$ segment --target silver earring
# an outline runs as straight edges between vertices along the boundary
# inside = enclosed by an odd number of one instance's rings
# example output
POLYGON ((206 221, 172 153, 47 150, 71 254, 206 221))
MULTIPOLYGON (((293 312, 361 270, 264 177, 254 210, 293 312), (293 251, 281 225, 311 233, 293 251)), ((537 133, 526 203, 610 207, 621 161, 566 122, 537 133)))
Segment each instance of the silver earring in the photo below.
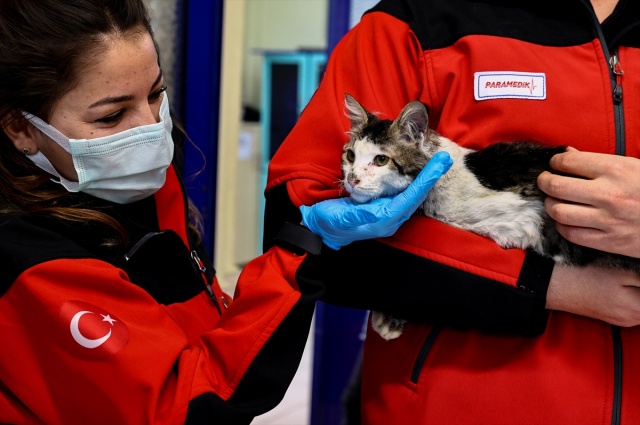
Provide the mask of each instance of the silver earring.
POLYGON ((23 148, 22 152, 23 152, 24 155, 29 155, 30 151, 30 149, 28 148, 23 148))

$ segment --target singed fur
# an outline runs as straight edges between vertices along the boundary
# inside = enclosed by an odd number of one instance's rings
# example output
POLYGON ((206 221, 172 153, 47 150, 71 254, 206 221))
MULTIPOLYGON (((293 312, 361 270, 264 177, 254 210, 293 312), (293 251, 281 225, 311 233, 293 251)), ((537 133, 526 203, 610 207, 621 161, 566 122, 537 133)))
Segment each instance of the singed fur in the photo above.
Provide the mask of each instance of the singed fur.
MULTIPOLYGON (((603 267, 620 267, 640 273, 640 259, 599 251, 571 243, 558 234, 554 221, 546 212, 543 205, 545 195, 536 185, 537 176, 544 170, 550 170, 549 163, 552 156, 565 150, 564 146, 546 146, 526 141, 500 142, 477 151, 465 148, 439 134, 428 127, 428 114, 425 106, 416 100, 408 103, 395 121, 381 119, 367 110, 347 93, 345 103, 352 126, 342 154, 343 186, 355 202, 365 202, 378 197, 394 195, 407 187, 436 152, 447 151, 454 161, 450 170, 438 180, 420 209, 421 213, 453 226, 491 238, 503 248, 531 249, 558 262, 580 266, 591 264, 603 267)), ((386 339, 397 338, 402 332, 405 321, 372 311, 373 328, 386 339)))

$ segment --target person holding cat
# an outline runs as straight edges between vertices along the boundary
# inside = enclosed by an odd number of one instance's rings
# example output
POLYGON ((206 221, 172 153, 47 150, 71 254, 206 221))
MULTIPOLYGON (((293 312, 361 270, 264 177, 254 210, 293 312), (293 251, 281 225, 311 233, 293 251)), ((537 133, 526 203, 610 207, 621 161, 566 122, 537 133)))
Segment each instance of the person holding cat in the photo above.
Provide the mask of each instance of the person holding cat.
MULTIPOLYGON (((352 127, 344 103, 346 93, 383 119, 394 120, 409 102, 418 100, 427 107, 431 129, 466 148, 477 150, 502 142, 530 141, 549 146, 572 146, 549 160, 551 169, 537 176, 538 187, 548 195, 543 205, 564 238, 580 245, 638 259, 640 251, 640 3, 630 0, 569 0, 559 8, 556 1, 508 2, 493 0, 381 0, 334 48, 318 89, 270 163, 266 195, 265 235, 272 235, 284 219, 298 219, 299 206, 349 195, 337 182, 342 181, 341 157, 352 127)), ((363 352, 361 392, 362 424, 567 425, 640 424, 640 276, 629 270, 558 264, 530 249, 505 249, 489 238, 448 225, 431 217, 413 216, 390 238, 357 242, 304 262, 322 267, 326 289, 321 300, 338 305, 388 313, 409 320, 400 337, 386 341, 369 326, 363 352)), ((371 167, 392 164, 395 158, 383 157, 371 162, 371 167)))
MULTIPOLYGON (((322 257, 322 239, 295 222, 285 223, 274 237, 275 246, 247 265, 239 278, 233 299, 221 290, 199 236, 197 217, 186 196, 179 171, 184 134, 173 124, 169 101, 144 0, 1 0, 0 9, 0 311, 0 424, 247 424, 280 402, 297 368, 306 342, 315 302, 323 290, 319 269, 302 267, 307 256, 322 257)), ((319 202, 307 213, 335 249, 359 240, 390 235, 414 212, 435 182, 452 164, 445 154, 402 194, 358 206, 341 198, 319 202)))

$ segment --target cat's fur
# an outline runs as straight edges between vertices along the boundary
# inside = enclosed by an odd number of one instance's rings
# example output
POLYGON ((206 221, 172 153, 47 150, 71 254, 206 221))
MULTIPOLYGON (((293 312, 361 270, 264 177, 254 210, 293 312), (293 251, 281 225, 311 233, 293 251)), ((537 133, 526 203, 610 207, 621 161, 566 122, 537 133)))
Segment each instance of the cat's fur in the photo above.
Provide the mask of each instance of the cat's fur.
MULTIPOLYGON (((416 100, 408 103, 395 121, 381 119, 367 110, 354 98, 346 94, 345 104, 352 126, 342 154, 343 186, 355 202, 364 202, 378 197, 394 195, 407 187, 436 152, 447 151, 454 161, 450 170, 438 180, 419 211, 444 223, 491 238, 503 248, 531 249, 558 262, 574 265, 592 264, 603 267, 619 267, 640 272, 640 259, 608 253, 577 245, 566 240, 557 232, 554 221, 546 212, 543 205, 545 194, 536 186, 537 175, 548 169, 551 156, 566 150, 564 146, 551 147, 529 142, 500 142, 477 151, 467 149, 444 137, 428 127, 428 114, 424 105, 416 100)), ((375 330, 386 339, 393 339, 401 334, 405 324, 404 320, 372 311, 372 323, 375 330)))

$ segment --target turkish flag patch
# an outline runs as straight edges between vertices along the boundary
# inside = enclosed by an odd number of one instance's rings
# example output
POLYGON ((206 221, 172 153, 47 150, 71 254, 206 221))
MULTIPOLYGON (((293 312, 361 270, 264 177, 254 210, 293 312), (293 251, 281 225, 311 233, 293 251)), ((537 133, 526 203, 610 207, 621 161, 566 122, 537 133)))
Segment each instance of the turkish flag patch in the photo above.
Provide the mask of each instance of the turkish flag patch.
POLYGON ((75 300, 64 302, 60 309, 60 317, 63 328, 63 338, 66 346, 75 354, 85 358, 96 359, 104 358, 120 351, 128 343, 128 330, 125 324, 114 314, 92 304, 75 300))

